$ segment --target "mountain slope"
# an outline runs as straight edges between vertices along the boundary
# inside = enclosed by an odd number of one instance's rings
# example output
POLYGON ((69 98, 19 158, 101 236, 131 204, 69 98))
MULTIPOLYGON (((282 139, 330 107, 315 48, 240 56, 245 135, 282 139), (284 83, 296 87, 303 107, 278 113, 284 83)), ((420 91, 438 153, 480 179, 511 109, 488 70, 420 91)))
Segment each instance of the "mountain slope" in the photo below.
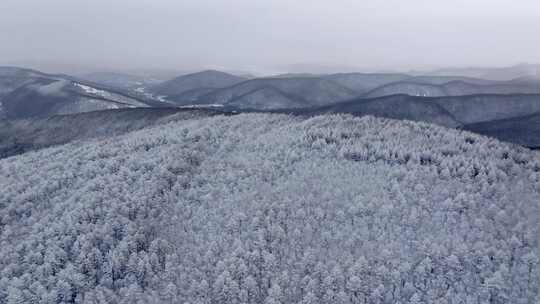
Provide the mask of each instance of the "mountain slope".
POLYGON ((208 110, 168 108, 122 108, 124 109, 108 110, 67 115, 57 115, 50 117, 3 121, 0 121, 0 158, 3 158, 55 145, 63 144, 71 141, 102 137, 108 137, 125 133, 143 128, 180 120, 212 116, 220 112, 208 110))
POLYGON ((517 78, 511 79, 513 80, 508 81, 508 83, 514 83, 529 84, 533 84, 540 85, 540 75, 536 74, 535 75, 531 75, 523 76, 517 78))
POLYGON ((376 88, 371 91, 366 93, 363 97, 368 98, 374 98, 393 95, 404 94, 412 96, 435 97, 443 96, 447 96, 448 94, 444 86, 440 85, 403 81, 389 84, 376 88))
POLYGON ((523 116, 540 111, 540 95, 531 95, 522 94, 518 95, 475 95, 467 96, 423 97, 404 95, 395 95, 369 99, 356 99, 326 107, 322 107, 304 111, 308 113, 363 113, 400 119, 409 119, 421 121, 435 122, 433 115, 448 115, 453 118, 454 122, 450 120, 441 120, 442 125, 453 127, 455 122, 462 124, 468 124, 523 116), (451 123, 446 125, 445 121, 451 123))
POLYGON ((490 303, 534 303, 540 294, 539 243, 540 161, 539 154, 472 134, 425 124, 377 119, 371 117, 329 116, 305 120, 277 115, 242 115, 181 121, 112 138, 74 143, 0 160, 0 242, 0 303, 64 302, 87 303, 377 303, 449 303, 458 299, 473 303, 479 300, 490 303))
POLYGON ((477 123, 466 125, 464 129, 477 133, 493 137, 503 141, 511 142, 535 149, 540 149, 540 113, 534 113, 529 115, 505 119, 477 123))
POLYGON ((104 109, 130 107, 165 107, 170 105, 144 94, 109 87, 86 81, 67 75, 54 75, 32 70, 14 67, 0 67, 0 119, 6 118, 13 119, 28 117, 42 117, 59 114, 83 112, 104 109))
POLYGON ((208 70, 192 74, 184 75, 157 85, 150 88, 149 91, 156 95, 169 96, 177 96, 187 91, 203 88, 211 88, 215 89, 227 87, 241 82, 245 80, 244 78, 219 71, 208 70))
POLYGON ((540 95, 534 95, 519 94, 515 95, 483 95, 461 96, 456 96, 433 98, 426 99, 426 101, 435 103, 444 108, 462 123, 466 124, 503 119, 522 116, 540 111, 540 95))
POLYGON ((404 80, 410 78, 411 76, 404 74, 379 74, 375 73, 371 74, 367 73, 343 73, 339 74, 333 74, 325 76, 323 78, 330 80, 350 89, 360 94, 364 93, 373 89, 387 84, 404 80))
POLYGON ((308 103, 304 100, 294 96, 287 96, 287 94, 273 87, 263 87, 247 93, 238 97, 227 103, 227 106, 237 109, 247 109, 268 110, 288 108, 299 108, 303 107, 308 103))
POLYGON ((447 83, 443 86, 449 96, 458 95, 466 95, 489 94, 540 94, 540 85, 531 83, 505 82, 501 82, 484 85, 477 85, 465 82, 459 81, 455 81, 447 83))
POLYGON ((146 77, 134 75, 120 73, 108 72, 97 72, 95 73, 87 74, 80 77, 84 80, 99 84, 121 89, 134 90, 154 86, 163 81, 161 80, 150 77, 146 77))
MULTIPOLYGON (((338 84, 328 80, 308 77, 309 78, 262 78, 246 81, 230 87, 218 90, 204 96, 200 97, 197 103, 202 104, 219 104, 227 106, 230 103, 234 103, 237 107, 246 108, 236 100, 247 94, 263 89, 272 88, 279 91, 288 98, 294 100, 293 106, 287 106, 287 108, 319 106, 339 102, 356 96, 355 92, 338 84)), ((250 104, 264 105, 263 109, 276 108, 283 103, 272 104, 274 98, 266 99, 264 94, 259 94, 260 100, 255 101, 251 99, 250 104)))
POLYGON ((46 76, 38 71, 13 67, 0 67, 0 101, 2 97, 10 93, 14 90, 35 78, 40 78, 46 76))
POLYGON ((289 112, 301 115, 313 115, 333 113, 346 113, 361 116, 368 115, 427 122, 453 128, 463 127, 479 133, 495 137, 505 141, 513 142, 529 147, 536 147, 540 139, 540 133, 536 132, 537 128, 536 116, 527 116, 540 111, 540 95, 523 95, 482 95, 438 97, 434 98, 403 95, 395 95, 369 99, 356 99, 327 106, 309 109, 286 110, 282 112, 289 112))
POLYGON ((461 125, 459 121, 450 113, 446 109, 435 103, 427 102, 422 99, 414 99, 404 95, 394 95, 380 98, 370 99, 358 99, 340 103, 333 105, 305 111, 311 115, 335 113, 346 113, 360 116, 369 115, 398 119, 403 119, 415 121, 422 121, 441 125, 454 128, 461 125))
POLYGON ((132 97, 123 93, 119 93, 72 81, 67 79, 43 78, 36 78, 28 82, 2 98, 1 102, 4 116, 9 119, 14 119, 36 117, 45 117, 60 114, 66 114, 84 112, 107 109, 112 109, 134 107, 165 106, 166 104, 155 101, 144 100, 132 97))
POLYGON ((515 66, 495 68, 477 68, 473 67, 467 68, 452 68, 442 69, 429 73, 431 75, 451 75, 473 77, 492 80, 502 81, 506 81, 520 77, 534 75, 538 75, 540 70, 540 65, 536 64, 520 64, 515 66))
POLYGON ((174 102, 177 104, 184 105, 190 105, 196 104, 201 97, 211 93, 212 92, 216 90, 215 88, 195 88, 197 89, 192 89, 184 92, 178 95, 167 96, 167 100, 174 102))
POLYGON ((460 96, 486 94, 540 94, 540 83, 522 82, 516 80, 509 82, 492 82, 488 84, 480 84, 467 82, 460 80, 455 80, 441 84, 437 84, 423 83, 406 80, 385 85, 377 88, 365 94, 364 97, 368 98, 372 98, 398 94, 405 94, 413 96, 435 97, 446 96, 460 96))
POLYGON ((406 79, 406 81, 427 84, 442 85, 450 82, 459 81, 477 85, 485 85, 490 84, 496 82, 496 81, 470 77, 460 76, 446 76, 442 75, 438 76, 430 75, 419 75, 406 79))

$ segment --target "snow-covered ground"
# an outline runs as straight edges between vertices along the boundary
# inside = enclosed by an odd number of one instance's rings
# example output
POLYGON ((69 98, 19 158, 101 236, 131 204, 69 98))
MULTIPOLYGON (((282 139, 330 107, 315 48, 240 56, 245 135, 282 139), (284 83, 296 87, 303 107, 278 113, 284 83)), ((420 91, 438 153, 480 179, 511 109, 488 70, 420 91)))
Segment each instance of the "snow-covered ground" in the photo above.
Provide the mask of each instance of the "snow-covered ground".
POLYGON ((191 105, 179 106, 179 108, 188 108, 186 109, 195 108, 221 108, 224 106, 221 104, 193 104, 195 105, 191 105))
POLYGON ((99 89, 75 82, 73 85, 80 89, 85 93, 91 95, 114 101, 120 103, 127 104, 133 106, 143 107, 147 107, 147 105, 132 98, 127 97, 122 95, 99 89))
POLYGON ((105 98, 109 95, 107 92, 91 87, 82 84, 76 83, 74 85, 82 89, 85 93, 97 95, 102 97, 105 98))

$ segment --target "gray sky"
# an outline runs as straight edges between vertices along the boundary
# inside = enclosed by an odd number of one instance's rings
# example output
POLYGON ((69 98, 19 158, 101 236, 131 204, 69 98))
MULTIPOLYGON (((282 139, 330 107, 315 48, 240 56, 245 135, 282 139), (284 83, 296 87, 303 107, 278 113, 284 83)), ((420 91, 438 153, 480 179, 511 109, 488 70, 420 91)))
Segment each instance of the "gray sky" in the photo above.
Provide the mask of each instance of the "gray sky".
POLYGON ((240 0, 0 0, 0 65, 11 64, 43 65, 47 63, 88 66, 98 69, 138 69, 142 68, 181 69, 216 68, 263 71, 290 64, 305 63, 321 63, 339 66, 352 66, 370 69, 403 69, 439 66, 503 66, 523 62, 540 63, 540 1, 534 0, 240 0))

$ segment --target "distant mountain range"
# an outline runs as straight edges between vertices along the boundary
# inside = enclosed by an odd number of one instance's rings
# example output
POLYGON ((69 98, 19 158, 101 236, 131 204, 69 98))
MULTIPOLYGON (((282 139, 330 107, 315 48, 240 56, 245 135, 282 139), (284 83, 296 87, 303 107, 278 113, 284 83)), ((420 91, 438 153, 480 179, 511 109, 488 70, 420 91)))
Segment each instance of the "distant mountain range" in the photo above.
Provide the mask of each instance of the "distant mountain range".
POLYGON ((190 105, 214 105, 235 107, 239 109, 251 109, 266 110, 284 108, 304 108, 327 105, 356 98, 373 98, 400 94, 429 97, 456 96, 487 94, 540 94, 540 80, 532 77, 523 77, 507 81, 497 81, 461 76, 413 76, 405 74, 365 73, 345 73, 325 75, 305 74, 286 74, 273 77, 257 78, 243 81, 238 76, 212 71, 198 73, 182 76, 149 89, 156 95, 164 95, 169 101, 181 106, 190 105), (168 91, 177 95, 167 95, 168 91), (226 87, 231 82, 235 84, 226 87))
POLYGON ((38 117, 46 117, 59 114, 68 114, 93 111, 97 110, 136 107, 161 107, 170 106, 163 102, 121 90, 97 85, 65 75, 51 75, 31 70, 8 67, 0 67, 0 117, 11 119, 38 117))
POLYGON ((210 70, 192 74, 184 75, 159 84, 150 88, 149 91, 156 95, 165 96, 172 100, 179 100, 184 93, 195 90, 200 90, 217 89, 231 86, 246 80, 246 78, 241 77, 218 71, 210 70))
POLYGON ((392 83, 402 81, 406 79, 411 78, 411 76, 404 74, 386 74, 374 73, 370 74, 364 73, 342 73, 338 74, 334 74, 323 76, 327 80, 333 81, 349 89, 354 91, 358 94, 363 94, 378 87, 392 83))
POLYGON ((427 73, 429 75, 442 75, 463 76, 479 78, 491 80, 506 81, 517 78, 540 75, 540 64, 521 64, 509 67, 500 67, 496 68, 486 67, 452 68, 446 68, 427 73))
POLYGON ((371 74, 289 75, 250 79, 215 71, 185 75, 160 84, 144 84, 126 75, 95 75, 92 80, 14 68, 0 68, 0 304, 41 303, 398 303, 537 303, 540 298, 540 152, 525 148, 540 149, 540 95, 536 78, 528 76, 502 81, 456 76, 412 76, 401 74, 371 74))
MULTIPOLYGON (((404 74, 380 73, 345 73, 324 75, 306 74, 290 74, 250 79, 217 71, 206 71, 180 76, 168 81, 157 83, 134 76, 110 73, 100 73, 87 76, 85 80, 65 75, 51 75, 32 70, 9 67, 0 69, 0 117, 11 121, 23 119, 27 121, 41 118, 39 128, 46 130, 44 118, 59 115, 110 109, 169 107, 186 108, 211 108, 226 112, 237 112, 268 111, 312 116, 324 114, 345 113, 356 115, 368 115, 427 122, 453 128, 463 128, 535 148, 540 146, 538 119, 540 111, 540 78, 530 75, 504 81, 490 80, 467 76, 427 75, 415 76, 404 74)), ((156 117, 152 114, 147 117, 156 117)))
POLYGON ((396 94, 405 94, 413 96, 435 97, 442 96, 457 96, 481 94, 536 94, 540 93, 540 82, 528 82, 515 80, 506 82, 494 82, 481 84, 460 80, 456 80, 441 84, 429 83, 429 80, 424 83, 415 82, 415 79, 391 83, 377 88, 364 95, 364 97, 371 98, 391 95, 396 94))
POLYGON ((119 88, 127 90, 135 90, 156 85, 164 80, 154 78, 128 74, 121 73, 107 72, 94 72, 96 73, 86 74, 79 77, 79 78, 98 84, 109 86, 115 88, 119 88))
POLYGON ((540 148, 540 95, 522 94, 512 95, 477 95, 438 97, 423 97, 403 95, 395 95, 369 99, 357 99, 313 109, 302 109, 294 111, 282 111, 303 115, 315 115, 344 113, 359 116, 370 115, 389 118, 428 122, 452 128, 460 128, 512 142, 532 148, 540 148))
POLYGON ((323 78, 309 78, 261 78, 250 80, 222 89, 216 90, 199 98, 196 103, 201 104, 217 104, 225 106, 232 106, 240 109, 251 108, 266 110, 286 107, 291 108, 319 106, 337 102, 352 98, 357 95, 355 91, 323 78))
POLYGON ((404 95, 393 95, 370 99, 356 99, 319 108, 298 111, 309 113, 342 113, 365 114, 413 120, 428 121, 436 116, 443 116, 451 118, 452 123, 438 123, 443 125, 453 127, 475 123, 525 116, 540 111, 540 95, 520 94, 516 95, 479 95, 436 97, 423 97, 404 95), (424 113, 419 108, 439 109, 431 113, 424 113))

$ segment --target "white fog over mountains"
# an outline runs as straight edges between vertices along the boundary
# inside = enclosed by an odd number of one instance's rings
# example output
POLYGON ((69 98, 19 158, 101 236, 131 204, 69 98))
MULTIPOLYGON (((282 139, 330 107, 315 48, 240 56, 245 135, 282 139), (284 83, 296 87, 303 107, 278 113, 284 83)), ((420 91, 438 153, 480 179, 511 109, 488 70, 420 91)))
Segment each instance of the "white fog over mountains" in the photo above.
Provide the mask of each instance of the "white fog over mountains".
POLYGON ((0 304, 540 304, 540 39, 540 3, 535 0, 384 0, 295 0, 91 0, 0 0, 0 304))

